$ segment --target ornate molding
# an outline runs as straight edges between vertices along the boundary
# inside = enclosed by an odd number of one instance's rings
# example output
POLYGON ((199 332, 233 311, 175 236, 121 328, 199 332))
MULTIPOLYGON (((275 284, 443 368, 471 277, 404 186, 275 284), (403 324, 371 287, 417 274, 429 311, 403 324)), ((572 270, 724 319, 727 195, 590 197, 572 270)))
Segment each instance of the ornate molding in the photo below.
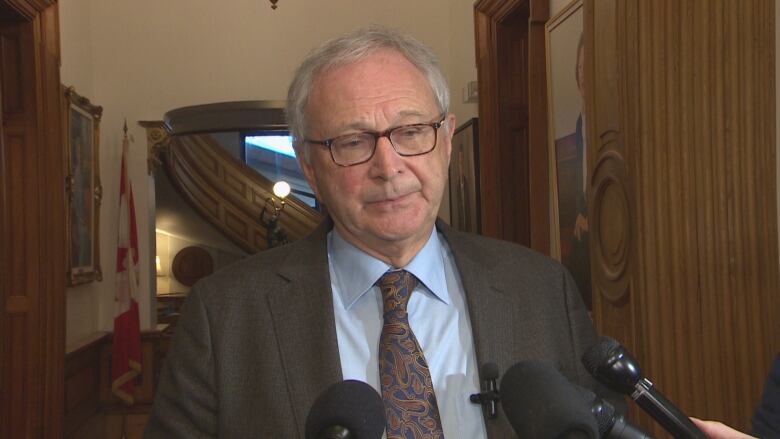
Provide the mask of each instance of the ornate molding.
POLYGON ((170 143, 171 139, 165 125, 162 121, 140 121, 139 124, 146 129, 147 145, 147 171, 150 176, 154 170, 162 165, 161 156, 165 154, 170 143))
POLYGON ((626 164, 622 156, 616 150, 611 150, 599 157, 591 179, 593 191, 591 212, 592 256, 593 273, 597 285, 605 298, 615 304, 627 296, 630 277, 628 271, 630 259, 633 233, 632 229, 629 198, 626 189, 626 164))

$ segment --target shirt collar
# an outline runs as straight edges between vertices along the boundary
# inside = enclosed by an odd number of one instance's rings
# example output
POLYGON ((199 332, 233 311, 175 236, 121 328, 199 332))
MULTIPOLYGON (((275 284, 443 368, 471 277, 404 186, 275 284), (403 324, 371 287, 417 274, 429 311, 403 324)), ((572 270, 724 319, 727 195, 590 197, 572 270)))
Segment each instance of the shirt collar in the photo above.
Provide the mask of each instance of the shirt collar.
MULTIPOLYGON (((328 253, 330 266, 344 307, 348 309, 370 290, 375 283, 385 272, 395 268, 390 265, 366 253, 347 241, 333 228, 328 235, 328 253)), ((435 227, 434 227, 428 240, 424 246, 406 267, 402 268, 414 274, 423 286, 437 298, 446 304, 450 303, 444 272, 443 247, 435 227)))

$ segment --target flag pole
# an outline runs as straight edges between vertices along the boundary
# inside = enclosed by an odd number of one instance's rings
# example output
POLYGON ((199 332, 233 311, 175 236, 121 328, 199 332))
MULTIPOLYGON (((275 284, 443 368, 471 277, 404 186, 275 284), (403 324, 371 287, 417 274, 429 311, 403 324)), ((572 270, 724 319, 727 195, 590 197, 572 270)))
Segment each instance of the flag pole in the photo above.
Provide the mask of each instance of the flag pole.
POLYGON ((115 312, 112 354, 112 392, 128 405, 134 405, 135 382, 141 371, 141 347, 138 299, 139 283, 138 267, 139 261, 139 251, 135 212, 132 187, 127 167, 129 148, 129 141, 127 131, 127 121, 124 121, 119 189, 119 203, 116 270, 115 312))

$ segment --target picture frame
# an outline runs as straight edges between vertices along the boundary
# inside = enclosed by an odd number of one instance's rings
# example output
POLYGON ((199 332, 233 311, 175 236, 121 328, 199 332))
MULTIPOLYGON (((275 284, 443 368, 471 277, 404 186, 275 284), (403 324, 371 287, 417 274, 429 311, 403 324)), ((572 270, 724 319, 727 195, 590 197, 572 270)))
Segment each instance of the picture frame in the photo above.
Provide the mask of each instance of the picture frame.
POLYGON ((480 192, 479 187, 479 129, 478 118, 472 118, 456 129, 453 136, 451 158, 449 170, 450 224, 454 229, 480 234, 481 226, 480 192))
POLYGON ((585 67, 583 26, 584 14, 582 0, 573 0, 545 24, 546 40, 548 110, 548 160, 550 168, 550 244, 551 256, 561 261, 571 273, 587 307, 591 309, 591 283, 587 199, 588 178, 587 159, 587 141, 584 108, 585 67))
POLYGON ((102 107, 93 104, 86 98, 78 94, 73 87, 63 87, 62 121, 65 153, 66 175, 66 233, 68 240, 66 256, 67 262, 67 286, 73 286, 94 281, 102 281, 102 273, 100 261, 99 228, 99 216, 102 197, 102 188, 99 172, 99 126, 102 115, 102 107))

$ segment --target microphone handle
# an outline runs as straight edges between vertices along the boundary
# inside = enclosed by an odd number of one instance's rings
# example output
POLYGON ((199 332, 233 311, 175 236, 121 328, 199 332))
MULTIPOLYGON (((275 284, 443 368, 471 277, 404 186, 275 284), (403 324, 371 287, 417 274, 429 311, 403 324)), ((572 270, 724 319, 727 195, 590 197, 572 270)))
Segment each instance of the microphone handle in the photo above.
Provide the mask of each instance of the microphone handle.
POLYGON ((644 431, 627 421, 623 415, 617 415, 613 426, 608 433, 606 437, 608 439, 655 439, 644 431))
POLYGON ((320 439, 355 439, 347 428, 342 426, 336 425, 332 425, 323 430, 320 435, 320 439))
POLYGON ((706 435, 692 423, 692 421, 660 393, 656 391, 652 383, 644 377, 635 386, 635 390, 631 396, 636 402, 641 407, 647 412, 677 439, 709 439, 706 435))

